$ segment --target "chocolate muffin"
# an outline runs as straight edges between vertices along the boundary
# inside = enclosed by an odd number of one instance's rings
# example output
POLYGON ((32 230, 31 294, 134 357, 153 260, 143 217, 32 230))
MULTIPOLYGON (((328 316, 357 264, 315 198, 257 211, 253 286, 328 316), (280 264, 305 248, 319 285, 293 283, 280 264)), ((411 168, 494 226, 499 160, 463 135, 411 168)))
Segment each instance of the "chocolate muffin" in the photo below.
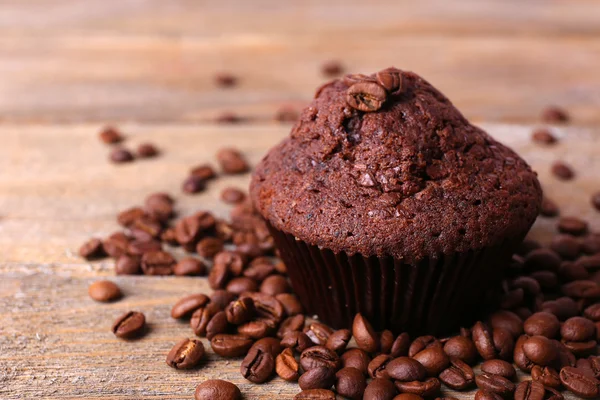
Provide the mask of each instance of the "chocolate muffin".
POLYGON ((399 331, 438 333, 451 330, 475 313, 491 286, 499 281, 514 250, 528 232, 540 209, 542 193, 536 174, 514 151, 498 142, 482 130, 470 124, 445 96, 417 74, 392 67, 372 75, 350 75, 330 82, 318 89, 314 101, 303 111, 290 136, 269 151, 254 172, 250 189, 254 206, 266 220, 288 270, 292 285, 307 310, 337 328, 350 326, 355 313, 362 312, 379 329, 388 328, 399 331))

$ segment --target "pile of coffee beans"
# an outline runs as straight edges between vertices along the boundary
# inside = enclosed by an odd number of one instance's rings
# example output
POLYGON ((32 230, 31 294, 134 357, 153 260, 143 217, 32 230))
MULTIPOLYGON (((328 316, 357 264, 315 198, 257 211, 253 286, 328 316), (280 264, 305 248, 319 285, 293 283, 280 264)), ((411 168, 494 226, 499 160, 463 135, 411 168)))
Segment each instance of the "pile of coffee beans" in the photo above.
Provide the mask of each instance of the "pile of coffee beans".
MULTIPOLYGON (((191 333, 197 337, 206 338, 213 352, 221 357, 239 359, 241 376, 254 384, 262 384, 277 376, 286 381, 297 382, 300 391, 295 399, 333 399, 414 400, 441 398, 443 386, 458 391, 476 389, 475 399, 561 400, 565 389, 582 398, 600 398, 600 358, 597 354, 600 335, 600 234, 592 233, 584 219, 562 215, 557 204, 545 198, 542 216, 556 218, 556 234, 547 248, 532 240, 525 240, 507 267, 506 279, 497 288, 490 312, 481 320, 448 337, 422 336, 412 337, 407 333, 377 332, 363 315, 357 314, 351 328, 336 330, 307 316, 288 282, 285 265, 277 259, 272 239, 265 224, 253 209, 244 192, 229 187, 221 195, 223 201, 233 205, 229 221, 217 218, 206 210, 176 219, 174 198, 164 193, 154 193, 146 198, 143 205, 120 212, 116 219, 123 229, 103 240, 91 239, 81 247, 80 254, 89 259, 110 256, 115 258, 115 272, 121 274, 207 276, 213 294, 191 293, 172 306, 171 317, 189 321, 191 333), (196 254, 177 260, 168 250, 175 246, 196 254), (517 369, 527 374, 523 383, 517 381, 517 369)), ((174 369, 201 368, 207 362, 205 346, 200 339, 182 338, 168 354, 165 362, 174 369)), ((232 383, 220 380, 207 380, 196 388, 195 399, 241 399, 240 390, 232 383)), ((131 311, 117 318, 111 329, 116 336, 126 339, 138 338, 145 330, 145 317, 141 312, 131 311)), ((225 173, 241 173, 248 170, 248 165, 236 149, 223 149, 217 157, 225 173)), ((120 296, 119 288, 108 282, 97 282, 88 289, 91 297, 99 301, 112 301, 120 296)), ((189 173, 203 183, 217 176, 209 165, 199 165, 189 173)))

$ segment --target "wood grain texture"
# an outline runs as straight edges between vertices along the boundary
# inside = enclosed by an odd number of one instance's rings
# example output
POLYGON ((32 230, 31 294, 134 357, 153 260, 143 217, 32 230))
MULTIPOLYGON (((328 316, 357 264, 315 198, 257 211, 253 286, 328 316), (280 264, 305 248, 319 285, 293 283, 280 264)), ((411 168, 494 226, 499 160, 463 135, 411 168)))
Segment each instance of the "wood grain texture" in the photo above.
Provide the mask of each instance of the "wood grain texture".
MULTIPOLYGON (((36 398, 189 399, 196 385, 205 379, 219 377, 231 380, 240 386, 247 399, 291 399, 298 390, 297 386, 276 379, 266 386, 248 384, 239 373, 239 360, 226 361, 209 353, 207 362, 199 369, 187 372, 175 371, 165 365, 166 353, 178 339, 192 335, 188 325, 171 320, 168 312, 173 303, 184 294, 210 291, 204 278, 113 277, 111 261, 86 263, 74 255, 79 245, 91 235, 104 236, 118 228, 114 218, 117 211, 138 203, 151 191, 165 190, 176 195, 178 211, 183 215, 201 208, 226 216, 228 208, 218 201, 219 188, 230 184, 246 187, 248 176, 226 177, 215 181, 206 193, 195 196, 181 195, 180 183, 191 165, 213 161, 215 151, 226 144, 239 146, 252 163, 256 163, 267 149, 287 134, 289 126, 256 126, 231 127, 176 125, 123 125, 127 147, 146 140, 157 143, 164 152, 160 158, 119 166, 111 165, 106 158, 108 149, 96 137, 98 125, 87 124, 63 126, 0 126, 0 254, 3 261, 0 270, 0 399, 36 398), (116 339, 110 332, 110 324, 120 313, 130 309, 144 311, 150 324, 150 332, 140 340, 131 342, 116 339), (87 286, 100 277, 109 277, 120 285, 126 295, 121 301, 111 304, 95 304, 87 295, 87 286)), ((589 205, 589 194, 600 186, 596 173, 599 167, 600 131, 572 128, 555 129, 560 141, 555 147, 541 147, 530 142, 531 126, 484 124, 484 128, 497 138, 520 152, 538 171, 547 193, 560 204, 563 213, 588 217, 594 230, 600 230, 600 214, 589 205), (570 161, 578 172, 573 182, 560 182, 549 175, 549 163, 560 158, 570 161)), ((539 219, 531 236, 545 241, 555 230, 555 219, 539 219)), ((452 393, 460 399, 470 399, 473 393, 452 393)))
POLYGON ((600 123, 600 23, 600 4, 592 1, 507 1, 415 2, 387 0, 374 6, 371 2, 242 2, 146 1, 98 1, 52 0, 25 2, 10 0, 0 5, 0 119, 9 122, 31 122, 132 121, 159 122, 208 121, 225 111, 234 111, 255 121, 270 121, 281 104, 304 105, 312 96, 316 87, 325 79, 320 72, 321 62, 339 58, 351 72, 372 72, 391 65, 418 72, 448 95, 469 118, 485 121, 535 122, 544 106, 555 103, 568 108, 577 123, 600 123), (218 90, 211 81, 215 72, 228 70, 240 77, 240 86, 231 90, 218 90))

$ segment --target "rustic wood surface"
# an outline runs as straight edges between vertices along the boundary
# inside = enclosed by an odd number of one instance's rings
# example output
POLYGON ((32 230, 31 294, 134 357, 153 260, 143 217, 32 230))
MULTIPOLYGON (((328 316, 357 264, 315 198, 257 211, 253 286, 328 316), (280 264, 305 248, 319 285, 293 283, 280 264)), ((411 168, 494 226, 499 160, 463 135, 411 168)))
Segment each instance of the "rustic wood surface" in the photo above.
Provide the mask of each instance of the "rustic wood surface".
MULTIPOLYGON (((419 72, 449 96, 466 116, 479 122, 498 138, 517 149, 537 170, 548 194, 560 204, 564 214, 587 216, 595 230, 600 230, 600 214, 590 207, 589 195, 600 188, 600 127, 600 3, 590 0, 507 1, 503 0, 423 1, 297 1, 89 0, 0 0, 0 349, 0 399, 75 398, 141 399, 146 398, 189 399, 199 381, 220 376, 239 385, 247 399, 290 399, 299 389, 276 378, 270 385, 249 385, 239 374, 239 360, 225 361, 210 354, 202 368, 187 372, 174 371, 164 363, 165 354, 178 339, 192 335, 188 325, 169 318, 170 306, 184 294, 210 291, 204 278, 114 277, 112 261, 86 263, 75 255, 80 244, 91 236, 105 236, 116 230, 115 212, 141 202, 146 194, 163 190, 175 194, 181 215, 204 208, 226 217, 229 208, 218 201, 220 189, 231 184, 245 188, 249 177, 224 177, 211 184, 208 191, 197 196, 182 195, 179 185, 192 165, 213 160, 216 149, 229 144, 240 147, 253 164, 290 129, 272 121, 281 104, 304 105, 324 78, 319 71, 323 61, 337 59, 351 72, 369 72, 391 65, 419 72), (164 150, 159 158, 116 167, 108 162, 108 148, 95 137, 102 124, 117 122, 127 135, 126 147, 151 140, 164 150), (555 128, 562 141, 551 149, 530 143, 529 135, 547 103, 567 107, 576 125, 592 125, 584 128, 555 128), (108 330, 114 318, 129 308, 145 312, 151 331, 139 341, 118 341, 108 330), (119 283, 126 296, 114 304, 97 304, 87 297, 87 285, 101 277, 107 277, 119 283), (549 174, 549 164, 559 158, 573 163, 579 176, 572 182, 559 182, 549 174), (230 71, 240 77, 240 86, 226 91, 215 87, 212 78, 218 71, 230 71), (233 111, 249 119, 238 126, 219 126, 211 123, 222 111, 233 111)), ((544 241, 555 231, 555 220, 539 219, 531 235, 544 241)), ((453 393, 460 399, 472 398, 472 393, 453 393)))

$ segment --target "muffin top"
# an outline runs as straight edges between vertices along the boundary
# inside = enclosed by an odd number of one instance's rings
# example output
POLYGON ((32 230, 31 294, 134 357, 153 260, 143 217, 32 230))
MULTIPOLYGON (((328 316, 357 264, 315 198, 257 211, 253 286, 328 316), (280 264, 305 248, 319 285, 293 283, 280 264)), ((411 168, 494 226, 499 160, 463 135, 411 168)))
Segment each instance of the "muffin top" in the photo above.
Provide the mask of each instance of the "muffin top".
POLYGON ((303 241, 338 252, 359 253, 365 256, 390 256, 410 262, 444 253, 462 252, 500 244, 504 239, 524 236, 539 212, 542 194, 536 173, 513 151, 468 122, 446 97, 416 73, 389 68, 372 75, 350 75, 330 82, 319 88, 312 103, 304 110, 288 137, 269 151, 253 173, 250 191, 254 206, 274 228, 291 234, 303 241))

